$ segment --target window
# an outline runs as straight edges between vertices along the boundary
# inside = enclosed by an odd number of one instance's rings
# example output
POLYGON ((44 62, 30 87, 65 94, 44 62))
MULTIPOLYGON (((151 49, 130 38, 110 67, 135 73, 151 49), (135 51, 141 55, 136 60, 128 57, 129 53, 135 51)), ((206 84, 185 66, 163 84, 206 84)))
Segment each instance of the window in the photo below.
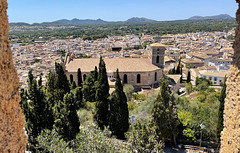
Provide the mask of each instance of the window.
POLYGON ((73 76, 74 75, 70 74, 70 82, 72 85, 73 81, 73 76))
POLYGON ((84 74, 83 77, 83 81, 87 80, 86 79, 86 74, 84 74))
POLYGON ((159 63, 159 56, 157 56, 156 59, 156 63, 159 63))
POLYGON ((127 84, 128 83, 128 79, 126 74, 124 74, 124 83, 127 84))
POLYGON ((153 80, 157 81, 157 72, 155 72, 155 79, 153 80))
POLYGON ((222 81, 223 80, 219 80, 220 84, 222 81))
POLYGON ((212 77, 209 77, 209 80, 212 80, 212 77))
POLYGON ((141 83, 141 75, 139 73, 137 76, 137 83, 141 83))
POLYGON ((217 77, 214 77, 214 81, 217 81, 217 77))

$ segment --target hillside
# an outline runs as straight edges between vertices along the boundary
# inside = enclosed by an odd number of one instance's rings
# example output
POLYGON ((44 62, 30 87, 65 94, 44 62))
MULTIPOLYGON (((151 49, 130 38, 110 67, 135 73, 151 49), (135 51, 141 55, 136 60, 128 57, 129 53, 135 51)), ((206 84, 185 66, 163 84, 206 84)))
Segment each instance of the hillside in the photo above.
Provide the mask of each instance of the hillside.
POLYGON ((194 16, 189 18, 188 20, 199 20, 214 19, 229 19, 234 18, 227 14, 219 14, 221 15, 211 16, 194 16))

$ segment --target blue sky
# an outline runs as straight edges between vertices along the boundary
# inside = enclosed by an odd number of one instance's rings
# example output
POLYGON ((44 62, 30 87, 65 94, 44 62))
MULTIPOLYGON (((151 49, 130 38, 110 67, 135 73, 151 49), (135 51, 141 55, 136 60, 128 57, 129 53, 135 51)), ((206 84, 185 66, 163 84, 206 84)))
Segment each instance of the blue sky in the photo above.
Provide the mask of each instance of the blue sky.
POLYGON ((172 20, 185 19, 195 15, 206 16, 222 14, 228 14, 235 17, 235 13, 237 9, 237 5, 235 0, 8 0, 8 13, 10 22, 25 22, 29 23, 40 22, 45 22, 53 21, 61 19, 71 19, 75 18, 82 19, 96 19, 100 18, 107 21, 122 21, 132 17, 145 17, 150 19, 154 19, 159 21, 172 20))

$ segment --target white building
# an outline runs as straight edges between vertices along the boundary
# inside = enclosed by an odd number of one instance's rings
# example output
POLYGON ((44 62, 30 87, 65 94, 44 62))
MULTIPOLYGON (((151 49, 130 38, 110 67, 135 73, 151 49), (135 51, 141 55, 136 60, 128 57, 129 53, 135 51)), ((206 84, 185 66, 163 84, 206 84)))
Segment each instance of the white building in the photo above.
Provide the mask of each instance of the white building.
POLYGON ((231 59, 211 59, 210 61, 209 59, 208 66, 217 66, 215 67, 220 66, 230 66, 232 61, 231 59))
POLYGON ((227 75, 227 72, 222 72, 212 71, 203 70, 199 71, 199 77, 205 78, 210 80, 211 82, 212 80, 213 85, 221 85, 222 82, 223 84, 225 80, 227 75))

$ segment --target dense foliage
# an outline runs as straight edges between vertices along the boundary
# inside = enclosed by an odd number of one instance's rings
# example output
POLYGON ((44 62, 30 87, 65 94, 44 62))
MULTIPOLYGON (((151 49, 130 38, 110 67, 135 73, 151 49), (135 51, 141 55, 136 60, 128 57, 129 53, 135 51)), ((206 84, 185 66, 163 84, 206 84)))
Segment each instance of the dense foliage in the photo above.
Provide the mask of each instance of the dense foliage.
POLYGON ((131 126, 130 130, 129 131, 126 135, 127 138, 129 143, 132 144, 133 149, 138 151, 139 152, 145 152, 149 153, 158 152, 163 152, 162 148, 164 147, 164 143, 161 141, 159 141, 160 137, 158 135, 156 131, 157 128, 150 119, 146 120, 138 120, 134 126, 131 126))
MULTIPOLYGON (((200 137, 200 124, 204 124, 203 135, 203 140, 217 142, 222 126, 223 116, 222 118, 226 86, 224 84, 221 95, 213 88, 209 88, 211 81, 203 78, 196 78, 196 87, 192 86, 191 81, 187 84, 186 89, 187 93, 185 97, 179 97, 171 92, 169 86, 169 79, 164 75, 159 81, 160 91, 157 91, 147 98, 143 93, 133 93, 133 88, 130 84, 123 87, 120 79, 118 69, 116 75, 115 89, 109 96, 109 90, 108 79, 106 71, 106 66, 102 58, 100 58, 99 69, 96 68, 89 74, 84 82, 77 86, 74 81, 70 85, 62 66, 56 63, 55 70, 48 73, 46 85, 44 87, 40 76, 38 80, 29 70, 28 81, 28 90, 21 90, 21 107, 25 116, 26 123, 25 127, 28 138, 28 150, 32 151, 49 152, 133 152, 133 150, 141 152, 161 152, 165 142, 170 141, 176 145, 179 140, 184 140, 188 142, 196 142, 200 137), (118 139, 125 139, 129 142, 125 143, 118 139), (221 102, 219 108, 219 101, 221 102), (114 139, 115 135, 117 139, 114 139)), ((174 71, 181 74, 181 66, 174 71)))
POLYGON ((94 152, 103 153, 122 152, 126 153, 130 152, 134 152, 133 151, 129 145, 118 140, 113 138, 110 138, 111 134, 111 133, 108 129, 102 130, 99 129, 92 123, 82 127, 79 134, 78 134, 74 140, 70 141, 65 141, 55 130, 49 131, 51 130, 44 130, 37 138, 38 145, 37 146, 37 150, 41 150, 43 152, 57 152, 55 153, 62 152, 68 153, 79 152, 94 152))

